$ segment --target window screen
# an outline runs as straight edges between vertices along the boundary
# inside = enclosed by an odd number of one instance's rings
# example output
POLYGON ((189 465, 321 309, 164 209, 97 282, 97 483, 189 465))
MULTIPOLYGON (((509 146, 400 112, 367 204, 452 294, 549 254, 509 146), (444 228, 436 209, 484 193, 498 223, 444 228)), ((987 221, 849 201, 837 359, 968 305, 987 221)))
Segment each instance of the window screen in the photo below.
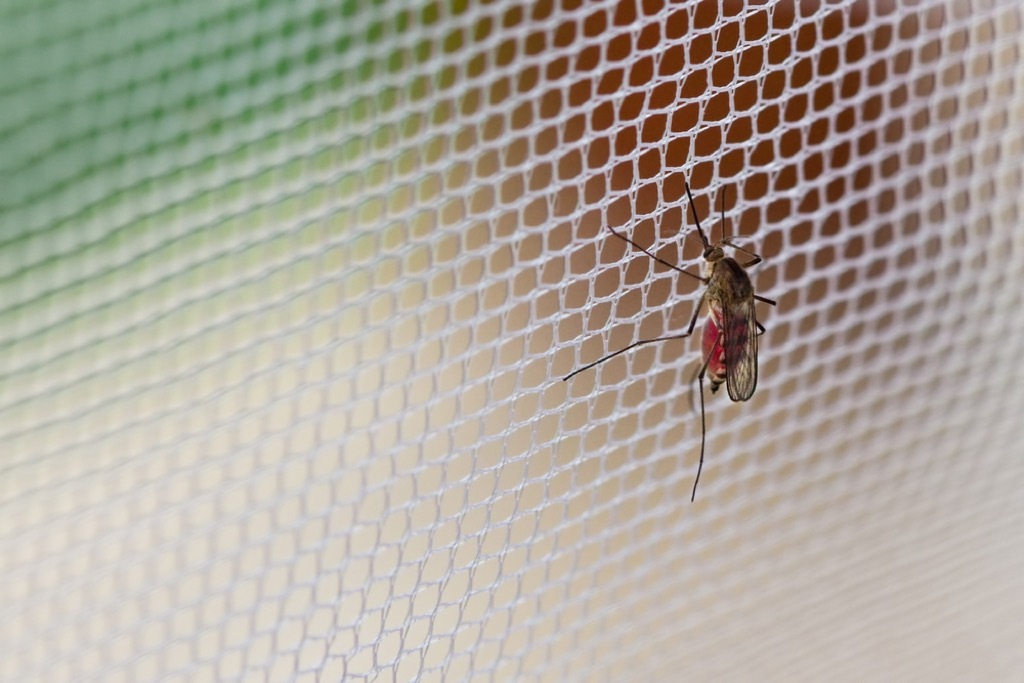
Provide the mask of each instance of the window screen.
POLYGON ((0 5, 0 444, 0 679, 61 681, 633 681, 1012 681, 1024 675, 1024 363, 1022 177, 1024 146, 1024 18, 1014 2, 211 2, 55 1, 0 5), (750 271, 760 302, 759 387, 744 404, 708 391, 706 460, 694 503, 689 503, 702 438, 695 375, 702 362, 699 338, 649 345, 561 382, 574 369, 641 338, 684 332, 703 287, 612 235, 611 227, 671 264, 699 273, 703 263, 684 181, 703 227, 765 257, 750 271))

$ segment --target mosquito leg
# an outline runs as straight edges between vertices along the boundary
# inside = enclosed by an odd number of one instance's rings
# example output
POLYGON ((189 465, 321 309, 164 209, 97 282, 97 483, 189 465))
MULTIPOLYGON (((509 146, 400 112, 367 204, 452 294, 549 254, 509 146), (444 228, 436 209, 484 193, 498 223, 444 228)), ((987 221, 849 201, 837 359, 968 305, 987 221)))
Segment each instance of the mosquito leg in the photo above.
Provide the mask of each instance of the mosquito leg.
POLYGON ((740 265, 745 269, 749 268, 762 262, 762 258, 761 255, 755 253, 736 244, 730 239, 724 239, 721 243, 729 246, 740 252, 752 257, 752 260, 740 265))
POLYGON ((654 260, 676 271, 687 275, 704 283, 710 282, 708 278, 692 273, 657 256, 625 235, 608 226, 605 227, 618 237, 634 247, 640 250, 654 260))
POLYGON ((617 351, 603 357, 598 360, 581 367, 561 379, 567 381, 576 375, 595 366, 640 346, 652 343, 684 338, 688 337, 692 333, 688 332, 684 334, 673 335, 637 341, 617 351))
MULTIPOLYGON (((739 265, 746 270, 762 262, 762 257, 755 253, 737 245, 727 238, 723 243, 726 244, 743 253, 753 257, 751 261, 739 265)), ((753 297, 759 301, 773 306, 778 305, 776 301, 757 295, 753 297)))
POLYGON ((568 375, 561 379, 565 381, 582 372, 628 351, 640 346, 652 343, 677 339, 683 339, 692 335, 696 322, 705 299, 706 293, 702 293, 695 310, 691 318, 685 333, 637 341, 617 351, 607 355, 593 362, 579 368, 568 375))
MULTIPOLYGON (((743 253, 753 257, 749 262, 741 264, 742 268, 747 269, 761 263, 763 260, 761 256, 755 253, 737 245, 729 239, 725 239, 722 243, 726 244, 743 253)), ((771 299, 757 295, 753 297, 759 301, 773 306, 777 305, 777 302, 771 299)))
POLYGON ((704 372, 702 371, 699 376, 699 386, 701 413, 701 422, 702 432, 700 454, 698 469, 691 495, 691 503, 695 502, 695 495, 702 469, 704 459, 706 430, 705 411, 703 388, 703 384, 704 372))
POLYGON ((766 330, 764 326, 759 322, 755 319, 755 323, 759 331, 758 335, 756 336, 760 336, 766 332, 766 330))
POLYGON ((701 473, 704 460, 706 432, 705 406, 703 390, 703 382, 710 359, 714 356, 716 350, 719 345, 721 337, 719 336, 713 345, 704 361, 697 378, 698 378, 700 399, 702 433, 700 455, 698 469, 691 495, 691 504, 695 499, 695 494, 701 473))

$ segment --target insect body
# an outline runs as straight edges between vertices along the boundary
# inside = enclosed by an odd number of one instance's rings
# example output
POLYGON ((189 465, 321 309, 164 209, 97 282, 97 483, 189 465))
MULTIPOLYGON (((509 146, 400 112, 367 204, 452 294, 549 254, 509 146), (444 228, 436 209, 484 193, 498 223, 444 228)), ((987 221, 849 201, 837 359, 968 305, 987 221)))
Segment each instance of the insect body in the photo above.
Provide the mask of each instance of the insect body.
POLYGON ((756 295, 746 269, 761 262, 761 257, 735 244, 725 235, 724 192, 722 202, 723 239, 712 245, 700 225, 688 184, 683 182, 699 237, 704 247, 705 275, 699 276, 662 259, 610 227, 612 233, 642 251, 656 261, 690 277, 701 280, 706 286, 684 333, 639 341, 576 370, 562 380, 567 380, 579 373, 641 345, 691 336, 703 305, 707 302, 709 312, 702 338, 702 365, 698 374, 702 431, 700 460, 691 498, 694 500, 704 458, 706 430, 703 381, 707 373, 713 394, 724 382, 732 401, 746 401, 754 394, 757 382, 757 337, 765 331, 755 316, 754 301, 758 300, 774 306, 776 301, 756 295), (724 245, 753 258, 742 264, 725 254, 724 245))
POLYGON ((755 317, 754 305, 755 295, 749 277, 743 268, 759 263, 760 257, 743 266, 725 255, 717 244, 708 257, 708 284, 704 297, 708 304, 709 313, 703 334, 702 345, 705 368, 709 373, 712 392, 716 392, 722 383, 726 384, 732 401, 746 401, 753 395, 757 381, 757 337, 761 328, 755 317))

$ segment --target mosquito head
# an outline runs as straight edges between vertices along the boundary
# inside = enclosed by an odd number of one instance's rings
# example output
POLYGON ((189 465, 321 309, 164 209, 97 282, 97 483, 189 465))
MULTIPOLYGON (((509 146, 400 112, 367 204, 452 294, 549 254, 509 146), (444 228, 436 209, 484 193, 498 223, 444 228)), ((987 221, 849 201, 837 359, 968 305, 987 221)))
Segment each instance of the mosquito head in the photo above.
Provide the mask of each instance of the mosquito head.
POLYGON ((706 262, 710 263, 714 263, 725 258, 725 254, 720 244, 716 245, 706 245, 704 249, 703 256, 706 262))
POLYGON ((722 201, 721 203, 722 239, 717 243, 711 243, 701 227, 696 211, 688 183, 684 179, 684 186, 689 202, 696 229, 702 244, 703 250, 703 258, 709 265, 713 264, 725 258, 725 253, 722 247, 723 244, 727 244, 729 238, 725 231, 725 195, 724 188, 721 194, 722 201))

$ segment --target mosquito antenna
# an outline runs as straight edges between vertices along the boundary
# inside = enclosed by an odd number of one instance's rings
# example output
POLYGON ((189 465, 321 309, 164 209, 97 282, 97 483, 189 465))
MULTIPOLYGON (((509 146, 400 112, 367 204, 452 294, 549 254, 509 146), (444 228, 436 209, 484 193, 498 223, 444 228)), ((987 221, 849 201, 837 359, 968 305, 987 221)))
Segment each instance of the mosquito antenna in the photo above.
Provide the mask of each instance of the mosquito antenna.
POLYGON ((686 180, 684 178, 684 186, 690 205, 691 212, 704 247, 710 246, 709 242, 700 224, 690 189, 686 180))

